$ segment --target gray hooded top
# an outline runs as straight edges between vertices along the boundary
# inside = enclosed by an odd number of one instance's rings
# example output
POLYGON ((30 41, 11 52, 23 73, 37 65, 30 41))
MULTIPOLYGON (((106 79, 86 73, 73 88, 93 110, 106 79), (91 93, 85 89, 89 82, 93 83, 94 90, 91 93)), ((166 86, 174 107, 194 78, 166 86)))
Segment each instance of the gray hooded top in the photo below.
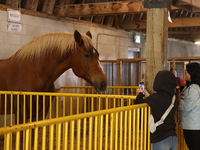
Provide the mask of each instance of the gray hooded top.
MULTIPOLYGON (((143 98, 143 93, 139 93, 139 94, 136 99, 135 104, 144 103, 149 103, 147 104, 151 107, 151 111, 154 118, 155 122, 159 121, 162 116, 171 104, 173 96, 175 93, 175 89, 177 85, 176 79, 173 73, 172 73, 168 71, 162 71, 158 72, 155 78, 153 88, 156 93, 150 95, 148 98, 144 99, 143 98)), ((151 143, 155 143, 163 140, 168 137, 177 135, 176 134, 175 132, 175 128, 176 124, 174 118, 175 112, 177 108, 178 102, 178 100, 177 97, 173 108, 168 115, 164 121, 164 124, 161 125, 157 127, 156 132, 152 133, 151 132, 150 140, 151 138, 151 143)))

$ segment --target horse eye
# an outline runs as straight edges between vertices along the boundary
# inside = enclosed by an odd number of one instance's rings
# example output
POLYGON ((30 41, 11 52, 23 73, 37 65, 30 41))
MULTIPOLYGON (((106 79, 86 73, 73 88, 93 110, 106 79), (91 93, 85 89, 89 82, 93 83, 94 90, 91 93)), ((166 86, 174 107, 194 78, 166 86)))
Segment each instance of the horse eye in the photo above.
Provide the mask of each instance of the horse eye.
POLYGON ((91 55, 88 54, 84 55, 86 58, 89 58, 90 56, 91 55))

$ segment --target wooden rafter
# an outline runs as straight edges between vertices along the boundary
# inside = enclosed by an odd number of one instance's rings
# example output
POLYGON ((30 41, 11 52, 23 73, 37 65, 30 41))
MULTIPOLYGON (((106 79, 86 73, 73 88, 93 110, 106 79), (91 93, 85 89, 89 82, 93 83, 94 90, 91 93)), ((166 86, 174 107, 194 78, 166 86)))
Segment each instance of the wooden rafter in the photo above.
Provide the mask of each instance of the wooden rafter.
POLYGON ((18 7, 19 3, 19 0, 6 0, 5 3, 14 7, 18 7))
POLYGON ((200 34, 181 34, 183 35, 179 34, 172 34, 174 35, 170 34, 169 33, 169 38, 173 38, 174 37, 178 38, 185 37, 196 38, 200 37, 200 34))
POLYGON ((183 9, 190 12, 200 15, 200 4, 199 0, 177 0, 173 2, 173 5, 180 8, 181 9, 183 9))
MULTIPOLYGON (((200 17, 195 17, 191 18, 182 18, 172 19, 172 22, 174 23, 169 23, 168 26, 169 28, 180 27, 185 27, 200 26, 200 17)), ((140 29, 146 29, 146 21, 124 21, 123 26, 122 25, 123 29, 127 30, 140 29)))
MULTIPOLYGON (((95 15, 107 15, 116 14, 133 13, 146 12, 147 10, 147 9, 143 7, 142 1, 117 1, 115 2, 94 3, 83 4, 69 5, 60 5, 55 7, 54 11, 54 15, 66 17, 80 16, 95 15)), ((172 6, 172 9, 179 9, 179 8, 172 6)))
POLYGON ((36 11, 38 6, 38 0, 26 0, 25 7, 26 9, 30 9, 31 10, 36 11))
POLYGON ((43 5, 42 12, 49 14, 53 14, 53 11, 56 0, 45 0, 43 5))
MULTIPOLYGON (((46 18, 50 18, 55 20, 70 21, 74 22, 79 20, 81 24, 82 23, 87 23, 93 26, 99 26, 109 28, 113 28, 128 30, 134 30, 134 31, 146 33, 146 29, 147 9, 143 7, 142 0, 21 0, 20 8, 22 13, 30 15, 35 16, 46 18)), ((200 0, 173 0, 172 7, 170 11, 171 13, 170 15, 173 21, 173 24, 169 23, 169 29, 168 29, 170 37, 175 38, 188 40, 193 41, 199 37, 200 38, 199 31, 200 33, 200 0)), ((0 0, 0 10, 5 10, 10 7, 10 8, 18 10, 20 0, 0 0)))
POLYGON ((185 5, 189 5, 197 7, 199 7, 200 9, 200 5, 199 0, 176 0, 175 3, 175 4, 179 4, 180 6, 180 4, 185 5))

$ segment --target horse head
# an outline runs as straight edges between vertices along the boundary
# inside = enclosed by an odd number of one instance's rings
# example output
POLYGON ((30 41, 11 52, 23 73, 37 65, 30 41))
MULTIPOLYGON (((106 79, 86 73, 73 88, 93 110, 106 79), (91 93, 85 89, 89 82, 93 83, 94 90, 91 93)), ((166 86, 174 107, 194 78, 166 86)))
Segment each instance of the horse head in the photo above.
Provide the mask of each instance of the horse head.
POLYGON ((103 68, 100 63, 99 58, 99 54, 97 50, 93 47, 92 40, 92 36, 90 32, 89 31, 85 34, 87 35, 81 35, 77 30, 74 32, 74 36, 76 47, 77 50, 74 52, 71 58, 71 65, 72 69, 76 76, 77 76, 84 79, 88 82, 94 86, 95 90, 99 93, 105 91, 107 86, 107 78, 103 68))

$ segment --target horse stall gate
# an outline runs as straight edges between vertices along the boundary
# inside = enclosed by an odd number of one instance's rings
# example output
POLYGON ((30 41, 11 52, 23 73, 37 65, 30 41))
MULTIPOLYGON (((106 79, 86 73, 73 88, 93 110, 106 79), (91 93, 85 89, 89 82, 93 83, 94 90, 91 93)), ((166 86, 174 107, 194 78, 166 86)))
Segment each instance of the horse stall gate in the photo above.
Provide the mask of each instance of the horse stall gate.
POLYGON ((113 60, 105 61, 107 60, 103 60, 102 59, 101 64, 105 72, 107 77, 107 82, 108 80, 107 85, 110 86, 117 86, 117 61, 115 60, 111 61, 113 60))
MULTIPOLYGON (((28 104, 30 100, 36 97, 36 102, 38 106, 39 97, 43 98, 43 103, 44 105, 47 97, 49 97, 48 101, 55 100, 56 108, 56 118, 52 118, 53 107, 50 107, 50 116, 45 118, 44 113, 40 114, 39 112, 45 112, 45 108, 43 104, 43 110, 36 109, 36 123, 31 119, 27 122, 20 123, 17 121, 15 126, 15 121, 11 118, 9 127, 5 122, 5 127, 0 128, 0 149, 8 149, 6 150, 14 149, 18 150, 25 149, 29 149, 33 148, 34 150, 41 149, 68 149, 72 150, 77 149, 116 149, 114 150, 123 149, 151 149, 147 124, 147 119, 150 113, 150 109, 147 104, 135 105, 130 105, 136 96, 109 95, 89 94, 53 93, 17 92, 0 92, 1 95, 5 95, 5 99, 9 96, 14 98, 12 99, 17 101, 17 108, 16 117, 19 121, 19 115, 21 112, 25 112, 26 107, 18 105, 20 100, 24 101, 24 104, 28 104), (95 112, 92 104, 87 114, 85 104, 83 112, 82 114, 79 108, 81 98, 85 103, 86 97, 93 104, 94 98, 98 99, 100 103, 103 98, 106 102, 106 109, 95 112), (59 99, 62 99, 64 103, 69 103, 65 100, 69 98, 70 103, 69 104, 71 109, 74 104, 77 108, 76 114, 73 114, 72 109, 69 110, 70 116, 65 116, 66 112, 65 107, 62 108, 61 117, 59 117, 59 99), (107 109, 110 101, 116 102, 117 99, 123 101, 127 98, 129 106, 119 107, 115 104, 113 109, 107 109), (72 103, 74 98, 77 100, 76 103, 72 103), (42 120, 38 120, 42 114, 42 120), (30 97, 27 102, 26 97, 30 97)), ((13 112, 13 105, 11 100, 10 110, 13 112)), ((25 120, 26 114, 24 113, 23 120, 25 120)), ((32 118, 31 111, 29 118, 32 118)), ((30 110, 32 110, 32 105, 30 105, 30 110)), ((4 106, 8 106, 6 102, 4 106)), ((6 115, 4 115, 5 121, 6 119, 6 115)), ((52 106, 51 101, 49 106, 52 106)), ((4 114, 7 114, 6 109, 4 114)))
MULTIPOLYGON (((101 61, 101 63, 104 69, 107 76, 108 84, 108 86, 115 86, 119 85, 124 86, 137 86, 138 82, 137 80, 138 72, 137 62, 123 61, 120 60, 119 62, 117 61, 101 61), (121 75, 121 79, 120 83, 118 83, 118 79, 121 75), (116 67, 121 66, 118 68, 116 67)), ((130 60, 132 60, 131 58, 130 60)))
POLYGON ((138 75, 137 64, 133 62, 121 62, 121 85, 124 86, 136 86, 138 84, 137 77, 138 75))
MULTIPOLYGON (((135 58, 133 59, 127 59, 107 60, 101 60, 101 63, 105 71, 107 78, 108 82, 108 86, 138 86, 139 82, 145 82, 146 68, 146 59, 144 58, 135 58)), ((178 70, 178 76, 182 77, 184 80, 184 75, 183 70, 185 69, 185 65, 190 62, 200 62, 200 57, 190 57, 176 58, 170 57, 172 58, 168 58, 168 70, 170 70, 170 67, 175 66, 178 70)))
MULTIPOLYGON (((101 61, 101 63, 105 71, 107 78, 108 82, 108 86, 138 86, 139 82, 143 81, 144 83, 145 81, 145 72, 146 64, 143 60, 142 62, 143 59, 118 59, 115 61, 116 60, 108 61, 101 61)), ((136 92, 135 90, 134 93, 136 92)), ((129 90, 128 92, 130 92, 129 90)))
POLYGON ((185 82, 184 70, 186 69, 186 65, 189 63, 195 62, 200 63, 200 57, 184 57, 182 58, 168 58, 168 59, 170 63, 170 68, 174 66, 177 71, 177 77, 181 77, 185 82))
MULTIPOLYGON (((135 96, 135 91, 138 86, 108 86, 106 91, 100 94, 113 95, 126 95, 135 96)), ((94 104, 93 102, 94 110, 99 110, 112 108, 125 106, 129 105, 127 99, 120 100, 118 99, 117 98, 115 102, 112 100, 108 100, 108 107, 106 107, 106 104, 105 99, 101 99, 101 102, 99 102, 99 100, 95 98, 94 99, 94 104)), ((57 92, 62 93, 70 93, 87 94, 97 94, 92 86, 66 86, 64 87, 59 87, 61 88, 57 89, 57 92)), ((91 105, 88 100, 88 98, 87 97, 84 103, 87 105, 85 107, 88 109, 90 109, 90 105, 91 105)), ((80 105, 82 111, 83 109, 83 101, 80 101, 81 104, 80 105)), ((59 106, 61 106, 63 105, 62 100, 59 101, 59 106)), ((134 100, 132 100, 130 104, 131 105, 135 104, 134 103, 134 100)), ((77 111, 76 110, 75 106, 73 109, 74 109, 73 112, 77 111)), ((66 104, 65 104, 67 108, 70 105, 66 104)), ((75 98, 73 101, 76 102, 75 98)), ((61 107, 62 108, 58 110, 60 110, 63 108, 61 107)))
MULTIPOLYGON (((28 123, 24 122, 20 124, 18 120, 14 126, 14 119, 10 118, 11 126, 4 123, 5 127, 0 128, 0 149, 4 149, 8 150, 13 149, 20 150, 24 149, 27 150, 32 148, 35 150, 39 149, 40 150, 67 149, 71 150, 78 149, 76 150, 85 149, 91 150, 95 149, 100 150, 105 149, 116 150, 120 149, 127 150, 151 150, 150 139, 150 134, 148 130, 148 117, 150 113, 150 108, 147 104, 131 105, 131 103, 137 97, 133 96, 111 95, 87 94, 60 93, 12 92, 5 91, 7 92, 0 92, 1 95, 15 97, 17 102, 17 113, 16 117, 19 121, 19 116, 20 111, 25 112, 26 107, 18 105, 21 97, 25 104, 29 104, 25 97, 30 97, 30 101, 36 97, 36 102, 38 106, 39 97, 43 97, 43 104, 45 104, 46 98, 49 97, 50 105, 49 116, 45 118, 44 112, 45 106, 42 111, 36 109, 36 122, 32 122, 31 118, 28 123), (95 98, 98 99, 101 106, 102 99, 105 99, 106 107, 104 110, 94 111, 93 103, 95 98), (129 106, 117 106, 116 100, 124 101, 126 98, 129 106), (61 114, 59 114, 60 109, 59 100, 63 100, 63 103, 68 103, 70 107, 63 106, 61 114), (52 100, 54 100, 56 105, 56 114, 54 119, 51 114, 54 108, 52 106, 52 100), (83 114, 80 109, 80 100, 83 99, 84 105, 83 114), (85 102, 87 98, 90 102, 90 109, 87 110, 85 102), (78 108, 75 114, 71 111, 74 104, 78 108), (114 102, 113 108, 109 109, 109 100, 114 102), (66 116, 67 108, 69 111, 70 115, 66 116), (39 120, 39 115, 42 115, 42 120, 39 120), (72 99, 77 99, 75 104, 72 99), (38 113, 43 111, 43 114, 38 113)), ((181 130, 177 128, 178 142, 178 150, 187 150, 183 139, 181 130)), ((13 112, 13 105, 11 100, 10 110, 13 112)), ((6 121, 7 115, 3 115, 6 121)), ((6 102, 4 106, 8 106, 6 102)), ((28 107, 32 108, 32 104, 28 107)), ((22 117, 26 117, 25 113, 22 117)), ((4 114, 7 114, 6 109, 4 114)), ((32 117, 30 111, 30 118, 32 117)))

